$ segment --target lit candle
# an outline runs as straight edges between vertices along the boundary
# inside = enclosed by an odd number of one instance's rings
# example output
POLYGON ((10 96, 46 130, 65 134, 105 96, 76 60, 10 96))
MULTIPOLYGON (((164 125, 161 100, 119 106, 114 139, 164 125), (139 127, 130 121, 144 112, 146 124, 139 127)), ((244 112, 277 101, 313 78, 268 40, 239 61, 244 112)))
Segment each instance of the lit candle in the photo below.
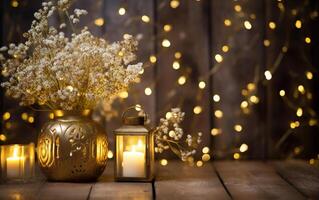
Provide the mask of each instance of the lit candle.
POLYGON ((22 172, 25 159, 23 156, 18 156, 19 146, 15 145, 13 150, 13 154, 12 157, 8 157, 7 160, 7 178, 19 178, 23 175, 22 172))
MULTIPOLYGON (((131 151, 124 151, 123 154, 123 176, 126 177, 145 177, 145 153, 143 152, 136 151, 136 147, 134 144, 131 151)), ((140 147, 141 144, 138 144, 137 147, 140 147)))

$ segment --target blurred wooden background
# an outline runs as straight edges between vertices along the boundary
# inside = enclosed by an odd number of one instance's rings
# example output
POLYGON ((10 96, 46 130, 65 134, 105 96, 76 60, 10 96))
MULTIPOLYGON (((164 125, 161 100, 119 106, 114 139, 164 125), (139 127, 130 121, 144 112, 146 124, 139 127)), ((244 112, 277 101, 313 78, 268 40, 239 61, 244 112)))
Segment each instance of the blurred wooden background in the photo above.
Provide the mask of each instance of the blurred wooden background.
MULTIPOLYGON (((106 117, 96 113, 96 118, 105 125, 112 146, 112 131, 120 125, 120 114, 128 106, 134 104, 142 104, 151 117, 153 126, 173 107, 181 107, 186 113, 184 128, 186 133, 195 134, 202 131, 203 137, 202 147, 209 146, 214 159, 233 158, 237 152, 241 159, 250 158, 266 159, 271 158, 316 158, 319 151, 319 141, 317 119, 318 103, 318 4, 316 0, 295 1, 291 0, 284 1, 270 0, 256 1, 250 0, 226 1, 212 0, 147 0, 99 0, 93 1, 77 0, 74 7, 87 9, 89 14, 82 19, 81 25, 86 25, 97 35, 102 36, 111 41, 120 40, 125 33, 135 35, 140 41, 138 60, 144 62, 145 71, 141 78, 141 82, 130 88, 128 98, 119 98, 113 103, 112 112, 107 112, 106 117), (272 80, 266 80, 264 73, 268 69, 272 74, 272 80), (304 110, 301 117, 296 117, 296 110, 299 106, 304 110), (241 152, 239 147, 243 144, 248 145, 248 151, 241 152), (178 84, 179 77, 186 77, 186 83, 182 85, 178 84), (301 30, 295 27, 296 19, 303 23, 301 30), (311 71, 314 77, 309 81, 304 73, 311 71), (177 71, 172 66, 175 60, 181 65, 177 71), (203 90, 198 87, 200 80, 207 84, 203 90), (170 41, 170 47, 164 47, 162 43, 166 39, 170 41), (148 87, 152 90, 151 95, 146 95, 144 90, 148 87), (304 37, 311 37, 311 44, 305 43, 304 37), (298 85, 304 85, 305 92, 298 91, 298 85), (285 90, 286 95, 282 98, 279 94, 279 90, 285 90), (220 102, 215 102, 213 96, 219 94, 220 102), (164 31, 164 25, 170 25, 171 31, 164 31), (150 56, 156 56, 156 63, 150 62, 150 56), (124 15, 119 14, 120 7, 126 10, 124 15), (151 21, 145 20, 140 20, 145 14, 151 21), (195 115, 194 110, 195 106, 201 112, 195 115), (243 100, 248 103, 248 108, 242 105, 243 100), (181 52, 181 58, 175 54, 181 52), (300 124, 294 127, 296 121, 300 124), (258 99, 251 99, 251 95, 258 99), (311 120, 313 126, 308 125, 311 120)), ((37 113, 27 108, 19 108, 17 103, 5 97, 2 89, 1 108, 2 113, 11 112, 10 120, 2 120, 2 134, 6 135, 6 140, 0 143, 9 143, 34 142, 39 128, 48 118, 48 113, 37 113), (20 118, 23 111, 36 118, 34 123, 30 123, 20 118)), ((33 14, 40 6, 41 1, 21 0, 2 0, 1 5, 1 44, 23 41, 22 33, 28 29, 33 19, 33 14), (15 8, 13 2, 19 2, 15 8)), ((59 22, 58 17, 51 22, 59 22)))

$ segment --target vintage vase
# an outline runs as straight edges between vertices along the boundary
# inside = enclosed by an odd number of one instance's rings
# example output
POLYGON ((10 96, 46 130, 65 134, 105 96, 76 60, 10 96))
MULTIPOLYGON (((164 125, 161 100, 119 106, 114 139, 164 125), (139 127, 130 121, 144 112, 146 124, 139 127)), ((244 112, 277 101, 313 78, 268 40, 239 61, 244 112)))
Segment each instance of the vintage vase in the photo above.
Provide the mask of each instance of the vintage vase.
POLYGON ((80 114, 81 113, 66 113, 62 116, 48 122, 44 125, 38 138, 37 152, 40 168, 46 176, 48 180, 55 181, 69 181, 74 182, 91 181, 96 179, 101 175, 105 168, 107 160, 108 145, 106 133, 100 128, 98 124, 87 117, 80 114))

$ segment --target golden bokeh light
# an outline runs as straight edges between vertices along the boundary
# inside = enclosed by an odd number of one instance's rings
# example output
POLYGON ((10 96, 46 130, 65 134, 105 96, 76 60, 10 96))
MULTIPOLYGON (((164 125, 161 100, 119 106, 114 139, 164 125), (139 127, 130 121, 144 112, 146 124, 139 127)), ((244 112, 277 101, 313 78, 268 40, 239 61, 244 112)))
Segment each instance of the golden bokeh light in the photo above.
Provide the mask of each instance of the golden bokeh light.
POLYGON ((150 87, 146 87, 148 88, 145 88, 144 93, 145 91, 145 95, 150 96, 152 93, 152 89, 150 87))
POLYGON ((5 112, 2 117, 4 121, 9 120, 11 118, 11 114, 9 112, 5 112))
POLYGON ((221 130, 216 128, 212 128, 214 129, 211 129, 211 135, 215 136, 220 134, 221 132, 221 130))
POLYGON ((248 21, 246 21, 248 20, 244 21, 244 25, 245 29, 249 30, 252 29, 252 24, 248 21))
POLYGON ((219 54, 216 54, 215 57, 216 62, 221 63, 223 61, 223 57, 219 54))
POLYGON ((229 46, 225 45, 222 46, 222 51, 226 53, 227 52, 229 51, 229 46))
POLYGON ((178 70, 180 67, 180 63, 178 61, 174 61, 172 65, 173 69, 178 70))
POLYGON ((236 12, 240 12, 242 9, 243 8, 239 5, 235 5, 234 8, 234 9, 236 12))
POLYGON ((178 79, 178 84, 180 85, 184 85, 186 82, 186 77, 184 76, 180 76, 178 79))
POLYGON ((197 167, 202 167, 203 165, 203 161, 197 161, 196 164, 197 167))
POLYGON ((112 157, 114 156, 112 151, 110 150, 108 150, 107 157, 110 159, 114 158, 112 157))
POLYGON ((234 127, 234 130, 237 132, 241 132, 243 129, 241 125, 240 124, 236 124, 234 127))
POLYGON ((216 93, 213 97, 213 101, 215 102, 219 102, 220 100, 220 96, 217 94, 216 93))
POLYGON ((298 90, 301 94, 305 94, 305 89, 303 85, 298 85, 297 90, 298 88, 298 90))
POLYGON ((202 111, 202 107, 200 106, 196 106, 193 108, 193 112, 196 114, 200 114, 202 111))
POLYGON ((234 159, 237 160, 240 158, 240 154, 238 153, 234 153, 233 156, 234 159))
POLYGON ((200 89, 204 89, 206 87, 206 83, 204 81, 200 81, 198 85, 198 86, 200 89))
POLYGON ((244 143, 240 146, 240 148, 239 149, 241 153, 242 151, 242 153, 247 151, 248 149, 248 145, 244 143))
POLYGON ((209 147, 203 147, 202 152, 202 153, 206 154, 209 153, 210 150, 209 147))
POLYGON ((272 73, 268 70, 267 69, 264 73, 264 75, 266 79, 267 80, 271 80, 272 78, 272 73))
POLYGON ((305 73, 308 80, 314 79, 313 78, 313 73, 309 71, 308 71, 305 73))
POLYGON ((160 162, 160 163, 162 166, 166 166, 168 163, 169 162, 165 159, 161 159, 160 162))
POLYGON ((296 112, 296 116, 301 117, 303 114, 303 109, 299 107, 296 112))
POLYGON ((128 92, 127 91, 123 91, 119 93, 119 97, 124 99, 127 98, 128 98, 128 92))
POLYGON ((296 20, 295 25, 296 28, 300 29, 302 27, 302 23, 301 20, 296 20))
POLYGON ((285 90, 280 90, 279 95, 283 97, 284 95, 285 97, 285 90))
POLYGON ((163 26, 163 30, 166 32, 168 32, 172 30, 172 25, 168 24, 166 24, 163 26))
POLYGON ((174 56, 176 59, 180 59, 182 56, 181 52, 177 52, 179 51, 175 52, 174 56))
POLYGON ((95 25, 100 27, 104 25, 104 19, 102 18, 98 18, 94 20, 94 23, 95 25))
POLYGON ((180 4, 179 0, 171 0, 170 3, 170 7, 174 9, 176 9, 180 4))
POLYGON ((305 40, 306 43, 309 44, 311 43, 311 38, 310 37, 306 37, 305 40))
POLYGON ((126 11, 126 9, 122 7, 121 8, 120 7, 118 11, 119 15, 123 16, 121 15, 125 15, 126 11))
POLYGON ((232 23, 230 19, 225 19, 224 21, 224 25, 227 26, 231 26, 232 23))
POLYGON ((215 117, 218 118, 222 118, 223 116, 223 112, 220 110, 216 110, 214 113, 215 117))
POLYGON ((269 23, 269 28, 271 29, 275 29, 276 27, 276 23, 272 21, 270 22, 269 23))
POLYGON ((162 44, 162 46, 167 48, 170 47, 171 44, 169 40, 167 39, 163 39, 162 44))
POLYGON ((202 155, 202 161, 206 162, 210 160, 211 157, 210 156, 208 153, 206 153, 202 155))
POLYGON ((151 55, 149 58, 150 62, 152 63, 156 63, 157 59, 155 55, 151 55))
POLYGON ((141 18, 142 21, 146 23, 149 23, 150 21, 150 17, 146 15, 143 15, 141 18))

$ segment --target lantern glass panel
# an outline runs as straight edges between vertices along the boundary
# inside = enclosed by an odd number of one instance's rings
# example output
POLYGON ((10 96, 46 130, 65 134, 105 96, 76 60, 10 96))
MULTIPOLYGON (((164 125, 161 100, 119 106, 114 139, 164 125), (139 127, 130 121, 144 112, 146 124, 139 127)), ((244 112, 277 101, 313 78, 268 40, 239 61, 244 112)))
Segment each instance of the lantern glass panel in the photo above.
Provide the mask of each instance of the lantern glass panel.
POLYGON ((32 178, 34 175, 34 164, 35 148, 33 143, 27 145, 13 144, 15 145, 5 145, 1 146, 1 179, 4 180, 10 181, 11 180, 26 180, 32 178))
POLYGON ((145 178, 147 175, 146 166, 147 168, 146 157, 147 153, 146 149, 147 147, 146 143, 147 139, 145 135, 117 135, 116 141, 117 159, 117 176, 120 177, 145 178))

